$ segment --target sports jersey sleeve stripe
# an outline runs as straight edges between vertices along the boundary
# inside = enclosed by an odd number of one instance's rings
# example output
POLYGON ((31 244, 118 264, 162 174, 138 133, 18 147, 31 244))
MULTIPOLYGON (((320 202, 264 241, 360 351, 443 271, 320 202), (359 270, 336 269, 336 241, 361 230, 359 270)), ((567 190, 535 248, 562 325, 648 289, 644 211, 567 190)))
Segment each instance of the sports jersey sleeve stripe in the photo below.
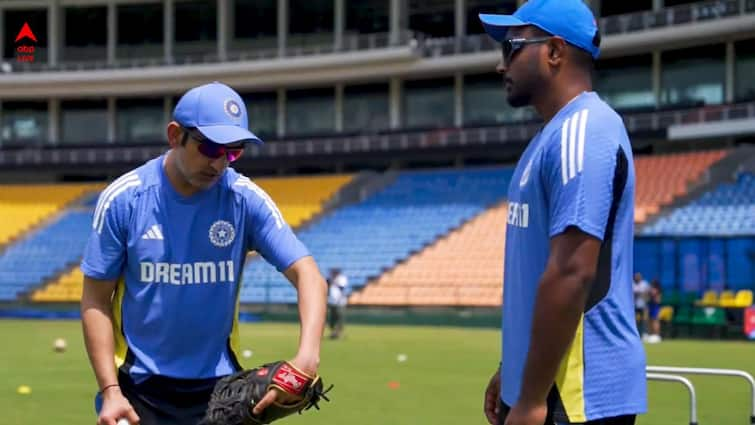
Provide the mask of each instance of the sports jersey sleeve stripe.
POLYGON ((579 118, 579 126, 578 139, 577 158, 578 172, 582 172, 583 170, 584 154, 586 125, 589 111, 587 108, 581 111, 579 118))
POLYGON ((249 179, 245 177, 240 177, 235 184, 249 189, 259 197, 263 200, 264 203, 271 212, 274 218, 276 223, 276 227, 279 229, 283 227, 283 218, 281 213, 270 197, 258 186, 249 179))
POLYGON ((562 182, 564 185, 568 182, 567 159, 567 149, 568 131, 570 119, 568 117, 564 122, 562 126, 561 139, 561 168, 562 182))
POLYGON ((105 204, 100 215, 98 224, 96 228, 97 232, 101 234, 104 223, 104 218, 105 214, 116 197, 131 187, 135 187, 140 185, 142 183, 138 180, 125 183, 116 191, 111 195, 105 204))
POLYGON ((569 171, 568 175, 570 180, 575 177, 576 173, 576 132, 578 124, 579 116, 578 112, 571 117, 569 139, 569 171))
MULTIPOLYGON (((100 216, 105 201, 113 191, 117 189, 124 181, 132 180, 135 176, 138 180, 138 178, 134 170, 120 177, 113 182, 101 193, 96 206, 94 216, 96 218, 100 216)), ((92 226, 95 228, 97 226, 92 226)))

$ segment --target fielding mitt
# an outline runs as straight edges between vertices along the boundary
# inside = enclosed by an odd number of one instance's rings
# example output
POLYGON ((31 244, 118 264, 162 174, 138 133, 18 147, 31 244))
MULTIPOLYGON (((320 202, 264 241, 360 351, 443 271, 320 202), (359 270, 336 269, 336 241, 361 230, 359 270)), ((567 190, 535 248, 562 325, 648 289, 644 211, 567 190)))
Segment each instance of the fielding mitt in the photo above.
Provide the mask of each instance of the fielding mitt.
POLYGON ((287 361, 278 361, 273 363, 266 364, 254 369, 242 371, 225 377, 216 383, 206 414, 200 425, 250 425, 267 424, 296 412, 300 413, 313 407, 319 410, 318 402, 322 399, 330 401, 325 395, 333 386, 323 391, 323 383, 319 376, 312 377, 301 371, 287 361), (274 402, 267 407, 260 415, 253 415, 252 410, 271 388, 279 389, 280 393, 274 402))

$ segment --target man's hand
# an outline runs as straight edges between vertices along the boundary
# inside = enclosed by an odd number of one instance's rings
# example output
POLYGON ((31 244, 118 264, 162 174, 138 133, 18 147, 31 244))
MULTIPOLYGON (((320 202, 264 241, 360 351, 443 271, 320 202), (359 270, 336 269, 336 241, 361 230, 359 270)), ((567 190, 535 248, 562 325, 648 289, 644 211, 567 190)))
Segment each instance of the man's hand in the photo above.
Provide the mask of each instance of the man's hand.
POLYGON ((526 405, 518 403, 512 407, 505 421, 505 425, 544 425, 547 415, 547 405, 544 400, 542 403, 534 405, 526 405))
MULTIPOLYGON (((253 409, 253 415, 260 415, 265 409, 268 406, 276 400, 285 404, 295 399, 293 395, 288 395, 275 388, 271 388, 253 409)), ((319 363, 319 359, 314 356, 307 356, 300 353, 294 359, 289 362, 300 370, 311 376, 316 376, 319 363)))
POLYGON ((496 425, 498 422, 498 416, 501 408, 500 389, 500 369, 497 369, 491 378, 485 391, 484 404, 484 413, 488 421, 492 425, 496 425))
POLYGON ((127 419, 131 425, 139 425, 140 419, 133 408, 128 401, 123 395, 118 387, 112 387, 107 389, 102 393, 103 401, 102 407, 97 421, 97 425, 116 425, 117 421, 123 418, 127 419))

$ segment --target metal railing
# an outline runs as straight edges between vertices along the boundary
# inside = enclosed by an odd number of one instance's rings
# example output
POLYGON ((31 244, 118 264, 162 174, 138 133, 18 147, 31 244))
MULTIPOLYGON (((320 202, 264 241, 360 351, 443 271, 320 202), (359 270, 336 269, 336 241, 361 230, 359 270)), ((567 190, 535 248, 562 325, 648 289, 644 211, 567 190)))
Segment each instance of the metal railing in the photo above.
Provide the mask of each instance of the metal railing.
MULTIPOLYGON (((281 57, 295 57, 360 51, 398 46, 410 46, 416 48, 421 56, 430 57, 490 51, 500 47, 484 33, 459 37, 429 37, 421 33, 406 30, 401 33, 397 44, 390 43, 390 33, 360 34, 345 34, 339 46, 333 41, 304 44, 303 40, 295 41, 281 50, 276 47, 267 47, 247 49, 229 48, 224 58, 220 57, 216 49, 191 49, 190 45, 184 53, 175 52, 172 58, 167 59, 161 56, 118 58, 113 62, 106 61, 103 53, 99 59, 72 61, 65 60, 54 66, 44 63, 9 63, 14 71, 24 72, 59 71, 135 68, 151 66, 183 65, 262 60, 281 57)), ((600 18, 599 24, 604 36, 630 33, 755 13, 755 0, 715 0, 670 7, 657 11, 645 11, 600 18)), ((231 47, 236 43, 243 45, 244 40, 231 40, 231 47)))
POLYGON ((648 376, 655 373, 670 374, 691 374, 696 375, 719 376, 737 377, 745 379, 749 383, 751 392, 750 424, 755 425, 755 380, 752 375, 747 372, 741 370, 727 369, 705 368, 672 367, 668 366, 647 366, 646 369, 648 376))
POLYGON ((669 382, 676 382, 685 386, 689 394, 690 404, 690 415, 689 425, 698 425, 697 412, 697 401, 696 392, 693 384, 686 378, 681 376, 675 375, 655 373, 650 373, 646 373, 646 379, 651 380, 669 382))
MULTIPOLYGON (((476 147, 502 145, 529 140, 542 127, 540 122, 529 122, 478 128, 450 128, 412 132, 399 132, 387 134, 370 134, 351 136, 337 136, 296 140, 271 141, 262 146, 252 146, 248 148, 251 158, 301 157, 340 154, 345 155, 423 149, 476 147)), ((163 144, 152 146, 114 146, 110 145, 78 147, 74 145, 42 146, 31 146, 27 144, 14 149, 10 145, 0 150, 0 166, 14 166, 47 164, 57 165, 112 163, 132 163, 145 161, 161 153, 165 148, 163 144)), ((721 121, 732 119, 755 118, 755 102, 712 106, 680 110, 624 114, 624 120, 629 133, 663 131, 672 125, 721 121)))
POLYGON ((54 66, 44 62, 24 63, 9 63, 13 72, 77 71, 105 69, 117 69, 177 65, 206 64, 225 62, 252 61, 270 59, 281 57, 296 57, 362 51, 384 48, 412 45, 413 35, 408 30, 399 34, 398 42, 392 44, 388 33, 361 34, 345 34, 339 46, 333 42, 306 44, 290 44, 281 50, 277 47, 266 47, 250 49, 240 49, 232 47, 228 50, 224 59, 219 56, 216 49, 209 50, 205 48, 206 42, 198 43, 194 46, 190 43, 181 43, 181 48, 168 59, 163 56, 117 58, 112 62, 108 62, 105 58, 105 54, 99 55, 101 59, 68 61, 64 60, 54 66))

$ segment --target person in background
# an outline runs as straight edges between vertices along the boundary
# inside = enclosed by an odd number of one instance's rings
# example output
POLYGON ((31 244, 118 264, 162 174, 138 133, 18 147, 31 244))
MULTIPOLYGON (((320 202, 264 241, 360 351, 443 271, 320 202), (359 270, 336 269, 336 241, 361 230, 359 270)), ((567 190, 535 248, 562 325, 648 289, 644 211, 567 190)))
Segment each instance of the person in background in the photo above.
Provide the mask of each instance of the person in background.
POLYGON ((636 321, 638 330, 643 339, 647 339, 647 332, 645 328, 645 324, 647 316, 647 302, 650 290, 650 286, 646 280, 645 280, 640 272, 635 272, 633 280, 633 289, 636 321))
POLYGON ((330 338, 337 339, 342 335, 344 327, 346 305, 348 301, 347 289, 348 285, 348 279, 339 268, 334 268, 330 270, 330 276, 328 280, 328 295, 329 317, 329 326, 331 331, 330 338))
POLYGON ((648 326, 649 334, 646 339, 646 342, 651 343, 657 343, 661 342, 659 313, 662 299, 662 288, 658 280, 654 279, 650 286, 647 305, 648 307, 648 326))

